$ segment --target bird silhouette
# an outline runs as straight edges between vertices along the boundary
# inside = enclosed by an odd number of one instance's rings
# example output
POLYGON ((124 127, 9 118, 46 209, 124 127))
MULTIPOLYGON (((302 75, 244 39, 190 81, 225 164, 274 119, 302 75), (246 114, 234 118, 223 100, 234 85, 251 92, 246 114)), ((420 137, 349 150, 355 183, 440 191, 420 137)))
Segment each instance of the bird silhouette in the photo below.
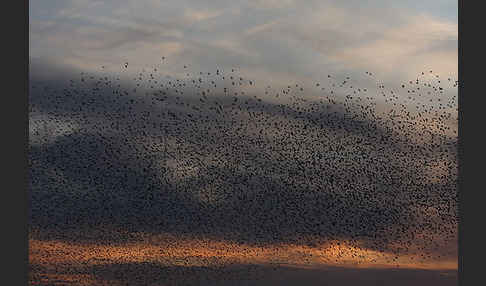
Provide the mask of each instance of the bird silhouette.
MULTIPOLYGON (((449 255, 442 246, 457 240, 457 97, 455 91, 459 83, 449 77, 447 81, 426 78, 423 71, 418 78, 395 85, 373 82, 365 87, 349 76, 342 80, 327 75, 328 83, 321 81, 310 86, 286 82, 273 88, 261 79, 255 80, 232 69, 229 78, 221 70, 187 73, 185 77, 163 76, 161 67, 135 73, 126 61, 119 73, 92 74, 85 72, 67 82, 52 87, 49 83, 31 82, 29 109, 29 166, 30 222, 32 226, 66 235, 75 227, 101 228, 108 225, 134 233, 171 233, 175 235, 218 239, 253 246, 287 243, 311 246, 327 243, 338 248, 345 242, 356 249, 368 249, 383 253, 392 253, 390 263, 399 261, 402 256, 414 261, 429 260, 449 255), (131 81, 122 81, 120 75, 130 73, 131 81)), ((370 262, 357 252, 349 251, 355 261, 370 262)), ((346 255, 340 254, 334 258, 339 261, 346 255)))

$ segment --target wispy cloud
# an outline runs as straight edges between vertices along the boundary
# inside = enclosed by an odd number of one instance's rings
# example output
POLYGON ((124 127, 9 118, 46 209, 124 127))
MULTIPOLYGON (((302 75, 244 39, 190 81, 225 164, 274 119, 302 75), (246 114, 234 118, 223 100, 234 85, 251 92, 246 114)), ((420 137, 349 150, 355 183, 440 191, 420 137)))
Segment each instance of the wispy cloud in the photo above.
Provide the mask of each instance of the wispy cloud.
POLYGON ((171 56, 174 61, 187 63, 198 68, 216 65, 229 68, 228 63, 249 70, 263 69, 277 78, 282 71, 295 76, 323 73, 323 69, 340 71, 357 72, 369 69, 386 77, 396 78, 417 73, 427 65, 439 72, 453 74, 457 71, 457 24, 441 14, 436 15, 434 9, 425 5, 423 10, 418 12, 414 5, 379 1, 368 6, 353 2, 313 1, 300 2, 290 1, 193 2, 189 1, 141 1, 136 3, 119 1, 93 2, 66 1, 50 3, 44 7, 32 7, 30 13, 30 56, 46 58, 58 62, 83 62, 82 68, 95 69, 104 64, 129 61, 142 67, 158 59, 162 54, 171 56), (178 52, 173 51, 176 44, 179 48, 178 52), (254 62, 261 63, 260 67, 255 67, 254 62))

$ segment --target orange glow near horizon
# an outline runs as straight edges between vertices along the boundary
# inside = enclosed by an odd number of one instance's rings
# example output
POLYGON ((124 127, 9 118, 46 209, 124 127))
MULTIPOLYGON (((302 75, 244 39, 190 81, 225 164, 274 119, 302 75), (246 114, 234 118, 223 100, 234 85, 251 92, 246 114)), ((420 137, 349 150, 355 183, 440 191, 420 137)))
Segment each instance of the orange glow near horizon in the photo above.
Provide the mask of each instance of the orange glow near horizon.
POLYGON ((315 247, 302 246, 289 244, 282 244, 258 247, 231 242, 213 241, 205 239, 178 239, 176 243, 165 243, 162 237, 158 236, 149 238, 150 241, 142 241, 122 244, 76 243, 56 240, 46 241, 29 239, 29 260, 31 264, 41 265, 72 264, 86 263, 91 264, 149 262, 163 265, 198 266, 208 266, 223 265, 231 263, 269 265, 282 265, 298 267, 321 267, 330 266, 368 268, 395 268, 428 269, 457 270, 457 259, 413 261, 414 255, 407 254, 401 255, 396 258, 394 254, 361 248, 342 242, 338 245, 329 243, 315 247))

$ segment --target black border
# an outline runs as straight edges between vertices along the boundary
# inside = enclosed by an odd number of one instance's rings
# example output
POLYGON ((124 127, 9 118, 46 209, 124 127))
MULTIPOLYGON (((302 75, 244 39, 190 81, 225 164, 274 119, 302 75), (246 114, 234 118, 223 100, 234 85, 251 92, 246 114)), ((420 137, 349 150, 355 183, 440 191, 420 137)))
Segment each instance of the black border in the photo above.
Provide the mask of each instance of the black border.
POLYGON ((459 33, 458 60, 459 91, 458 100, 459 142, 458 146, 459 150, 459 228, 458 279, 459 285, 480 285, 484 284, 484 275, 483 263, 484 259, 482 248, 485 242, 482 233, 484 226, 484 200, 479 196, 485 192, 484 181, 485 176, 483 155, 485 143, 482 135, 485 121, 483 116, 486 105, 479 101, 486 96, 480 91, 484 90, 484 69, 481 55, 485 50, 482 44, 484 25, 480 22, 484 17, 484 9, 478 5, 476 7, 472 5, 482 3, 478 1, 465 1, 458 0, 458 23, 459 33), (466 264, 465 260, 466 252, 468 259, 466 264), (465 58, 470 59, 467 65, 465 58))
POLYGON ((3 153, 2 160, 2 191, 4 199, 2 201, 2 218, 4 222, 1 237, 4 238, 2 255, 3 259, 2 276, 0 284, 5 285, 28 285, 28 226, 27 178, 28 162, 27 150, 28 144, 28 93, 29 31, 29 0, 8 2, 15 5, 4 5, 4 14, 11 17, 3 17, 3 38, 2 45, 3 55, 2 59, 7 60, 8 65, 3 65, 2 80, 2 132, 3 153))

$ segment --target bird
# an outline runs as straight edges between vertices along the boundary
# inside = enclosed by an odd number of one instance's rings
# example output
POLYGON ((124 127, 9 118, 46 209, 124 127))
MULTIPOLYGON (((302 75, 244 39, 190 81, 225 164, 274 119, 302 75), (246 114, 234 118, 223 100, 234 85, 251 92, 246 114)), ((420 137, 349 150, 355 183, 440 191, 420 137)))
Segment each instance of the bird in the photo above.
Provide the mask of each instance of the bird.
MULTIPOLYGON (((98 73, 86 71, 61 84, 33 82, 29 95, 29 183, 30 225, 56 232, 59 237, 67 236, 72 229, 82 228, 103 230, 109 226, 131 233, 170 234, 177 238, 187 235, 201 240, 215 238, 242 246, 272 246, 285 252, 284 245, 301 245, 314 249, 326 244, 338 250, 347 245, 349 254, 340 253, 326 259, 343 264, 347 254, 358 263, 374 263, 359 251, 370 250, 388 263, 411 259, 415 262, 453 255, 445 247, 457 239, 458 211, 457 175, 458 160, 457 143, 457 80, 438 82, 437 77, 421 76, 385 84, 374 77, 366 77, 367 82, 360 82, 349 76, 308 85, 289 81, 269 84, 232 68, 230 78, 224 78, 218 62, 218 70, 191 71, 191 64, 182 64, 190 72, 185 76, 161 76, 156 69, 133 73, 126 62, 119 72, 98 73), (128 74, 131 80, 121 80, 121 74, 128 74)), ((303 255, 302 264, 313 259, 310 255, 303 255)), ((331 70, 314 78, 331 77, 331 70)), ((184 263, 197 258, 181 255, 184 263)))

